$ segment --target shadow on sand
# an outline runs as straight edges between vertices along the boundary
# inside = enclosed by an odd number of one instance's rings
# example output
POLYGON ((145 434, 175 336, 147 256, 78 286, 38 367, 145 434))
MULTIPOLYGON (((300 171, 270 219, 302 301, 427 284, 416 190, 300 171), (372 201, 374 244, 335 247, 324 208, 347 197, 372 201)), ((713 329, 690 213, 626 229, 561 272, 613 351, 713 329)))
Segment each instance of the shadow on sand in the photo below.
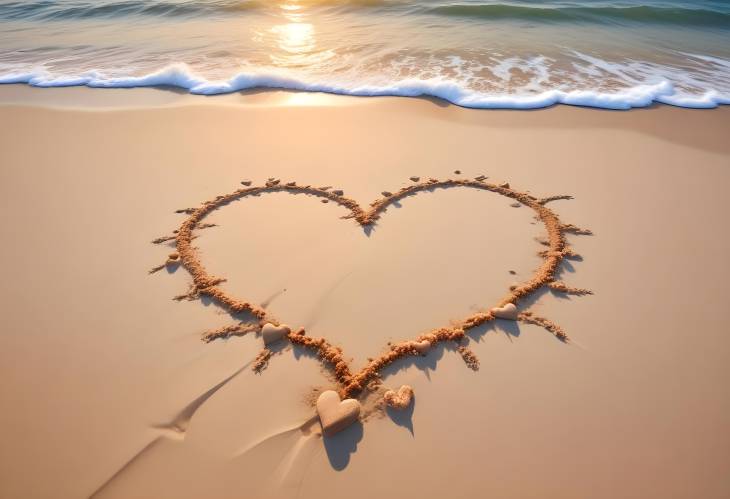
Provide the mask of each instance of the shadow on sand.
POLYGON ((330 437, 323 437, 323 441, 328 459, 332 468, 338 471, 344 470, 349 463, 351 455, 356 452, 358 443, 362 440, 364 433, 364 425, 359 421, 342 431, 330 437))

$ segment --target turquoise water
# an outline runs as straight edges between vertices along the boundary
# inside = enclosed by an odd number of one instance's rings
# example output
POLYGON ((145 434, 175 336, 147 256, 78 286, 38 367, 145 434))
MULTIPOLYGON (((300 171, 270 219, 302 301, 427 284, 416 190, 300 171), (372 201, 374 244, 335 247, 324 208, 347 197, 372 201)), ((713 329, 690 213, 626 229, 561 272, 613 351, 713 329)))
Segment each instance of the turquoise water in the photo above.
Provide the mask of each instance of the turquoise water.
POLYGON ((8 2, 0 0, 0 83, 26 83, 38 86, 65 86, 122 87, 172 85, 200 94, 226 93, 256 87, 286 88, 358 95, 432 95, 468 107, 534 108, 560 103, 623 109, 659 102, 688 107, 711 107, 730 103, 730 1, 641 1, 631 2, 571 1, 520 1, 504 2, 477 0, 442 1, 332 0, 241 1, 237 0, 38 0, 8 2))

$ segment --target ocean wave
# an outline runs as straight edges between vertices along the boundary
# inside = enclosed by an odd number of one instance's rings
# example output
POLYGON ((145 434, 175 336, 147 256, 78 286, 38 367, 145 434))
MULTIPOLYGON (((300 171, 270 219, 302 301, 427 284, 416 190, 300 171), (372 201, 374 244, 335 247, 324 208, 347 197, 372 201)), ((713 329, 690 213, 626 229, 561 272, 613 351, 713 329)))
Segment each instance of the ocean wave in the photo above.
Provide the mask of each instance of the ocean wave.
POLYGON ((664 7, 645 5, 619 7, 597 6, 532 6, 509 4, 448 4, 428 8, 426 12, 437 15, 465 17, 483 20, 521 20, 537 22, 586 22, 603 23, 607 21, 616 21, 647 24, 672 24, 689 26, 730 27, 730 12, 699 8, 664 7))
POLYGON ((212 15, 220 12, 251 9, 258 6, 259 2, 254 0, 248 1, 231 0, 207 2, 202 2, 198 0, 184 1, 168 1, 160 0, 151 2, 146 0, 134 0, 103 2, 81 1, 69 3, 46 0, 38 1, 20 1, 4 3, 0 3, 0 20, 11 20, 50 21, 103 18, 115 18, 127 16, 169 17, 174 18, 212 15))
POLYGON ((55 87, 84 86, 96 88, 175 87, 200 95, 211 95, 231 93, 256 88, 295 90, 357 96, 378 96, 431 97, 442 99, 462 107, 484 109, 535 109, 561 104, 619 110, 644 107, 659 103, 690 108, 711 108, 730 103, 730 96, 713 90, 708 90, 701 94, 689 94, 678 92, 670 81, 663 80, 650 84, 639 84, 612 92, 602 92, 590 90, 564 90, 554 89, 526 94, 503 94, 479 92, 466 88, 457 82, 441 79, 405 79, 382 85, 346 85, 335 83, 308 82, 272 72, 242 72, 227 80, 219 81, 208 80, 196 74, 186 64, 176 63, 144 76, 109 77, 94 71, 75 76, 55 76, 43 69, 26 72, 7 73, 0 76, 0 84, 14 84, 23 83, 39 87, 55 87))
MULTIPOLYGON (((242 12, 271 7, 271 3, 264 0, 185 0, 181 1, 165 0, 139 0, 93 1, 58 2, 50 0, 38 0, 36 1, 17 1, 0 3, 0 20, 13 21, 52 21, 98 19, 108 19, 124 17, 152 17, 173 19, 224 16, 242 12)), ((373 7, 392 4, 394 0, 300 0, 300 4, 311 6, 373 7)))

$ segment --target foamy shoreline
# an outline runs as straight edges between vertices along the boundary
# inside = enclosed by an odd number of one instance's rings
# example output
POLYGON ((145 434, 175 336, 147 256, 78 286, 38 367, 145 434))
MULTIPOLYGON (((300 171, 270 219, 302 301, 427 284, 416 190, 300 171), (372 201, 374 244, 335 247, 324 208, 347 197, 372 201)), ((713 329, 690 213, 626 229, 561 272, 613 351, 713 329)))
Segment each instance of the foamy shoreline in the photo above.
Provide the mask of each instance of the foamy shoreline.
MULTIPOLYGON (((305 93, 269 92, 208 98, 154 90, 38 89, 0 86, 0 197, 6 233, 0 256, 6 263, 2 290, 4 326, 0 387, 4 405, 0 421, 7 437, 0 453, 0 496, 152 498, 446 496, 602 498, 631 497, 723 498, 727 493, 727 386, 730 344, 724 322, 730 239, 724 232, 728 180, 730 108, 696 111, 663 106, 621 113, 563 106, 532 112, 468 110, 426 99, 360 98, 305 93), (468 346, 480 362, 478 372, 468 368, 457 350, 445 344, 382 371, 383 387, 413 386, 416 404, 405 412, 379 411, 371 399, 363 400, 367 420, 323 442, 309 400, 319 390, 335 387, 316 359, 288 345, 275 349, 260 375, 250 370, 262 343, 255 334, 204 343, 202 332, 230 324, 231 316, 207 301, 172 301, 189 288, 190 276, 179 268, 146 274, 175 248, 149 242, 178 228, 187 215, 174 212, 240 189, 242 180, 263 186, 268 179, 339 190, 362 206, 426 179, 475 179, 483 174, 489 183, 541 199, 560 194, 576 197, 549 203, 562 222, 593 230, 594 236, 565 235, 568 244, 583 258, 565 261, 560 277, 566 285, 594 290, 595 296, 571 297, 546 289, 519 305, 561 324, 571 341, 565 344, 535 325, 496 320, 467 333, 468 346)), ((264 307, 278 319, 341 346, 356 370, 398 343, 494 305, 541 264, 545 229, 533 219, 534 212, 494 193, 451 189, 401 199, 385 210, 372 231, 364 231, 335 201, 275 192, 230 203, 205 219, 214 224, 192 240, 212 277, 225 277, 224 290, 264 307)))
POLYGON ((0 84, 26 84, 33 87, 46 88, 80 87, 110 89, 124 89, 165 87, 187 92, 193 95, 215 96, 250 91, 298 91, 357 97, 417 97, 436 98, 461 107, 475 109, 540 109, 560 104, 614 110, 625 110, 648 107, 654 104, 665 104, 686 108, 707 109, 730 104, 730 96, 715 89, 707 89, 701 93, 688 93, 682 91, 668 79, 663 78, 651 83, 642 83, 609 91, 577 89, 572 90, 546 89, 539 92, 499 93, 486 93, 467 88, 459 82, 440 79, 430 79, 409 78, 385 84, 368 84, 364 85, 305 81, 279 72, 241 72, 225 80, 211 81, 197 74, 186 64, 176 63, 142 76, 108 77, 94 71, 76 76, 53 75, 44 70, 0 75, 0 84))

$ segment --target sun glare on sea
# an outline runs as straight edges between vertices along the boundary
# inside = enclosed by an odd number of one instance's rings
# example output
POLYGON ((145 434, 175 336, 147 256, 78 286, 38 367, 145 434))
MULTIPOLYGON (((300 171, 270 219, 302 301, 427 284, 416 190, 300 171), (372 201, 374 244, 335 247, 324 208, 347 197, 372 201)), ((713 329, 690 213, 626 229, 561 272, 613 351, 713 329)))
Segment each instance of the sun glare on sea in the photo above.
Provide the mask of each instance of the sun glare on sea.
POLYGON ((297 3, 284 3, 279 6, 283 17, 287 22, 282 24, 278 24, 272 27, 271 31, 275 36, 278 47, 283 51, 289 54, 295 55, 306 54, 314 50, 316 45, 314 26, 310 23, 305 21, 306 13, 302 11, 303 6, 297 3))
POLYGON ((314 14, 307 11, 306 6, 297 2, 289 1, 278 6, 281 21, 270 27, 268 31, 273 36, 272 43, 278 50, 273 51, 269 56, 270 60, 277 66, 287 68, 303 68, 314 69, 320 64, 334 56, 332 50, 320 46, 322 41, 318 40, 314 14))
POLYGON ((309 52, 315 48, 314 29, 312 24, 306 23, 293 22, 287 24, 277 25, 272 28, 272 31, 277 37, 278 46, 284 51, 293 54, 304 54, 309 52))

